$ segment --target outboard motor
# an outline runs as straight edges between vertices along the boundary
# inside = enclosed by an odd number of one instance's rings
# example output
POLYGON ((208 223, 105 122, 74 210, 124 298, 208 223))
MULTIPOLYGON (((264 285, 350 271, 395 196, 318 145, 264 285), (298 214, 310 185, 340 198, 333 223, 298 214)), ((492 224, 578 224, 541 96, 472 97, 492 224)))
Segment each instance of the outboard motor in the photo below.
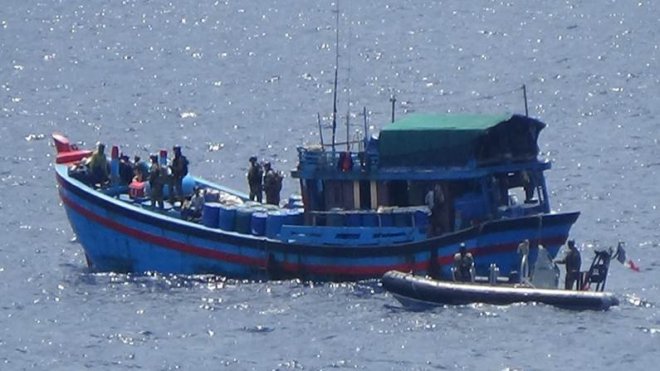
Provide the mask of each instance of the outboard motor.
POLYGON ((559 281, 559 270, 550 257, 548 251, 540 244, 538 248, 538 253, 530 283, 537 288, 557 288, 559 281))

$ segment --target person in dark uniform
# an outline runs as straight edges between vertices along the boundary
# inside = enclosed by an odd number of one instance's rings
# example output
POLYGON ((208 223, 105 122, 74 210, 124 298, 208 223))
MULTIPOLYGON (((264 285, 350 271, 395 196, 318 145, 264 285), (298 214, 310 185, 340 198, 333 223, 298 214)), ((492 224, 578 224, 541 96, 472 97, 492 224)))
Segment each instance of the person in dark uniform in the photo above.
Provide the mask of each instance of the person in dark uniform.
POLYGON ((282 178, 281 174, 272 169, 271 165, 268 161, 264 165, 265 174, 264 177, 263 184, 264 191, 266 195, 266 203, 274 205, 279 205, 280 199, 280 193, 282 186, 282 178))
POLYGON ((166 169, 160 166, 158 159, 158 155, 150 155, 151 165, 149 175, 150 194, 151 206, 156 207, 163 209, 164 207, 164 190, 165 180, 167 176, 165 171, 166 169))
POLYGON ((470 282, 474 281, 474 260, 472 254, 468 252, 466 247, 464 243, 461 243, 460 247, 459 252, 454 255, 454 265, 452 271, 453 271, 454 281, 463 282, 470 282))
MULTIPOLYGON (((568 251, 562 259, 558 259, 554 260, 554 263, 559 264, 565 264, 566 268, 565 283, 565 290, 572 290, 576 282, 580 283, 579 282, 579 278, 581 265, 581 257, 580 253, 575 245, 575 240, 569 240, 567 244, 568 246, 568 251)), ((576 289, 580 289, 580 287, 576 287, 576 289)))
POLYGON ((170 201, 173 205, 177 200, 181 201, 184 197, 182 185, 182 180, 188 173, 188 167, 189 163, 186 157, 181 154, 181 147, 177 145, 173 147, 174 157, 170 166, 171 170, 170 195, 170 201))
POLYGON ((260 203, 262 202, 263 183, 263 179, 264 175, 262 166, 258 163, 256 155, 249 158, 250 166, 248 170, 247 177, 249 188, 249 197, 251 201, 256 201, 260 203))

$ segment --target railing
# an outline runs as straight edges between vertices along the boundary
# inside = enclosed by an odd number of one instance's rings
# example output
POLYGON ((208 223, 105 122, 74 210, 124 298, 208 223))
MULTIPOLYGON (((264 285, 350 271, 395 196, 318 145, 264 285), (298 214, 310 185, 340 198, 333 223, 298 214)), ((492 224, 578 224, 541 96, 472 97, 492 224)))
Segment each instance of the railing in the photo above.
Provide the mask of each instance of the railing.
POLYGON ((373 168, 377 168, 379 163, 379 158, 377 153, 362 152, 328 151, 318 148, 308 149, 310 148, 298 147, 299 157, 299 162, 300 170, 309 171, 337 169, 343 171, 367 171, 373 168))

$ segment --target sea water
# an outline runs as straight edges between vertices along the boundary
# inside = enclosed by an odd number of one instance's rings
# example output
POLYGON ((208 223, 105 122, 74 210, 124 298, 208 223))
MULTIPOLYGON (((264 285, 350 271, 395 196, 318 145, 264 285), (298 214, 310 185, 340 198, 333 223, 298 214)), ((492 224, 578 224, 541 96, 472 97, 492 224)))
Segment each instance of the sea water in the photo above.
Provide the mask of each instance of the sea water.
MULTIPOLYGON (((338 22, 332 1, 23 1, 7 0, 0 11, 0 216, 0 370, 75 370, 79 369, 212 370, 362 369, 367 370, 496 369, 654 369, 660 360, 659 269, 660 216, 659 75, 660 4, 649 0, 565 1, 341 1, 338 22), (403 308, 374 281, 354 283, 244 282, 215 277, 91 274, 58 198, 53 169, 52 131, 62 132, 85 148, 99 141, 120 146, 124 154, 143 156, 180 144, 193 173, 234 188, 247 190, 246 173, 250 155, 269 161, 282 172, 295 167, 297 146, 319 142, 317 114, 321 116, 324 142, 330 144, 337 22, 339 26, 338 143, 364 136, 364 107, 370 136, 390 121, 392 96, 397 117, 412 112, 525 112, 521 86, 526 84, 529 114, 549 124, 540 137, 541 154, 555 165, 547 176, 553 210, 583 212, 571 233, 582 250, 584 270, 596 249, 625 241, 628 255, 642 270, 638 273, 613 263, 607 286, 622 302, 608 312, 572 312, 543 305, 472 305, 415 312, 403 308)), ((287 177, 282 197, 295 192, 296 182, 287 177)))

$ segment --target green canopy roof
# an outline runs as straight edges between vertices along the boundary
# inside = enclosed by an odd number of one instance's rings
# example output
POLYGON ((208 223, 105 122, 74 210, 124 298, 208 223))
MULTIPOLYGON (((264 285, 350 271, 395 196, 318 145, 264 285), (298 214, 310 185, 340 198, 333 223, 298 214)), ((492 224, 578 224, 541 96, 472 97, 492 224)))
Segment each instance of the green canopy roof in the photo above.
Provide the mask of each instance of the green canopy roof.
POLYGON ((473 161, 477 163, 493 162, 506 158, 525 158, 536 157, 538 150, 536 143, 540 131, 545 125, 539 121, 525 116, 505 114, 500 115, 448 114, 443 115, 421 114, 410 114, 382 129, 379 136, 379 151, 381 164, 385 166, 464 166, 473 161))
POLYGON ((464 114, 448 114, 444 115, 432 114, 410 114, 386 126, 381 132, 400 131, 430 131, 442 130, 447 131, 461 131, 477 133, 494 126, 509 119, 513 115, 486 115, 464 114))

